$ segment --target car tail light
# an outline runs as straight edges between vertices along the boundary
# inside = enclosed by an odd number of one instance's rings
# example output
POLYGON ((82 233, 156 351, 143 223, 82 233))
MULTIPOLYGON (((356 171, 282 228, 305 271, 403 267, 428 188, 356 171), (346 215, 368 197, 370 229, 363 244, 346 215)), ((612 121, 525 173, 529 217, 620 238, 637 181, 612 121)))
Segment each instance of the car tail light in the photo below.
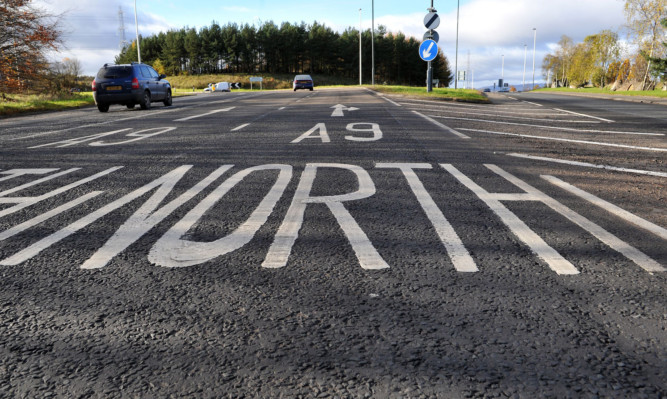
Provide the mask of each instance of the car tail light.
POLYGON ((92 87, 92 91, 96 91, 96 82, 97 81, 93 80, 91 85, 92 87))
POLYGON ((137 78, 135 78, 137 77, 133 78, 132 83, 132 89, 139 89, 139 82, 137 78))

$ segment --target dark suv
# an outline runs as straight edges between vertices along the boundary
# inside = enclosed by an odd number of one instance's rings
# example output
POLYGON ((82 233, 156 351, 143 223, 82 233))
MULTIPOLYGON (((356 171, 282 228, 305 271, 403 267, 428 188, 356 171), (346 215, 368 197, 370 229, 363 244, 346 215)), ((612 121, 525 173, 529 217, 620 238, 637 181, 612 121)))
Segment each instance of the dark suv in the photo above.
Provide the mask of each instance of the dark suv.
POLYGON ((151 67, 146 64, 134 63, 120 65, 106 64, 100 69, 92 84, 95 102, 100 112, 107 112, 112 104, 126 105, 128 109, 133 109, 137 103, 144 109, 149 109, 152 102, 163 102, 166 107, 172 105, 172 93, 170 83, 165 79, 167 75, 160 75, 151 67))

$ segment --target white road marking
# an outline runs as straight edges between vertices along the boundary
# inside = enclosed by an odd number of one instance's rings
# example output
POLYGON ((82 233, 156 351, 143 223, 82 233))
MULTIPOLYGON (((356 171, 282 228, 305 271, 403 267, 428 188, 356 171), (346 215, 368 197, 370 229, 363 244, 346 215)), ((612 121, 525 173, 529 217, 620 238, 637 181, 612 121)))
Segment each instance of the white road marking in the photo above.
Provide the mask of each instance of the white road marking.
POLYGON ((461 138, 466 139, 470 139, 470 137, 455 130, 431 118, 416 111, 411 111, 414 113, 418 115, 439 127, 440 127, 461 138))
POLYGON ((214 114, 222 112, 227 112, 237 107, 227 107, 229 108, 220 109, 208 112, 203 114, 187 117, 174 120, 174 122, 186 121, 211 115, 214 114))
MULTIPOLYGON (((499 201, 513 198, 506 195, 502 197, 495 193, 490 193, 475 183, 469 178, 459 171, 452 164, 442 164, 440 165, 450 173, 475 194, 495 213, 517 238, 523 242, 541 259, 554 271, 558 274, 570 275, 580 273, 577 269, 535 233, 518 217, 499 201)), ((522 196, 516 196, 517 199, 527 200, 522 196)))
POLYGON ((667 177, 667 173, 651 171, 623 168, 606 165, 601 165, 582 162, 565 160, 553 158, 527 155, 516 153, 509 153, 505 155, 514 157, 535 160, 578 166, 610 170, 631 173, 663 177, 667 177))
POLYGON ((75 138, 55 142, 34 146, 27 148, 32 149, 47 147, 52 146, 58 148, 63 148, 67 147, 72 146, 104 137, 124 132, 132 129, 130 128, 121 129, 109 132, 101 133, 75 138))
POLYGON ((9 175, 4 177, 0 178, 0 182, 12 179, 18 177, 26 175, 41 175, 54 172, 58 170, 57 168, 44 168, 40 169, 13 169, 2 172, 0 174, 5 175, 9 175))
POLYGON ((613 131, 602 130, 584 129, 542 125, 527 124, 512 122, 507 122, 495 120, 490 120, 470 118, 439 116, 430 115, 433 117, 443 119, 461 120, 478 122, 482 122, 496 124, 500 124, 518 126, 533 127, 545 129, 568 131, 583 133, 617 134, 622 135, 634 135, 657 136, 666 136, 662 133, 635 132, 613 131))
POLYGON ((204 199, 156 242, 150 251, 148 258, 154 264, 165 267, 185 267, 200 264, 236 250, 250 242, 257 232, 266 222, 278 201, 282 196, 292 177, 292 167, 288 165, 263 165, 242 170, 228 179, 204 199), (211 242, 196 242, 188 240, 182 238, 204 215, 215 204, 248 175, 255 171, 276 170, 280 172, 275 184, 247 220, 229 235, 211 242))
POLYGON ((350 141, 363 142, 376 141, 382 139, 383 135, 378 124, 374 123, 351 123, 347 125, 346 130, 352 132, 373 132, 373 137, 357 137, 348 135, 344 138, 350 141), (365 129, 357 128, 356 125, 370 125, 370 129, 365 129))
POLYGON ((331 117, 343 117, 344 115, 344 111, 354 111, 359 110, 359 108, 353 107, 345 107, 347 106, 341 104, 337 104, 337 105, 331 107, 331 108, 335 108, 331 115, 331 117))
POLYGON ((5 240, 30 228, 64 212, 82 204, 92 198, 97 196, 104 191, 94 191, 84 195, 72 201, 66 203, 52 210, 24 222, 0 233, 0 241, 5 240))
MULTIPOLYGON (((67 174, 80 170, 82 168, 73 168, 66 170, 28 183, 0 192, 0 197, 5 197, 8 195, 22 190, 42 183, 67 174)), ((1 203, 13 202, 15 200, 6 201, 10 199, 5 198, 5 199, 0 198, 4 202, 0 202, 1 203)), ((6 210, 2 210, 4 211, 0 211, 0 216, 4 216, 6 214, 2 213, 6 210)))
MULTIPOLYGON (((184 165, 138 189, 78 220, 58 231, 40 240, 10 257, 0 261, 0 265, 13 266, 20 264, 32 258, 52 245, 66 238, 82 229, 108 214, 142 196, 154 189, 159 188, 155 194, 132 216, 135 218, 144 215, 144 219, 148 218, 150 212, 171 190, 176 183, 192 166, 190 165, 184 165)), ((139 231, 143 226, 139 225, 139 229, 130 226, 127 228, 139 231)), ((179 200, 175 199, 172 203, 179 200)))
POLYGON ((469 131, 483 133, 501 135, 530 138, 553 141, 558 141, 592 145, 614 147, 659 152, 667 152, 667 148, 658 148, 635 146, 619 144, 597 142, 581 140, 559 138, 529 135, 518 134, 492 131, 475 129, 459 128, 459 130, 469 131))
POLYGON ((413 169, 432 169, 431 164, 382 163, 378 163, 375 168, 399 168, 406 178, 413 192, 425 213, 431 222, 447 252, 456 270, 460 272, 478 272, 477 266, 454 229, 438 207, 421 182, 413 169))
POLYGON ((402 107, 402 105, 384 96, 382 96, 380 95, 379 97, 388 102, 396 106, 401 107, 402 107))
POLYGON ((553 108, 556 110, 567 113, 571 114, 599 120, 606 122, 613 123, 615 122, 612 120, 607 119, 589 115, 580 113, 577 113, 572 111, 562 110, 564 109, 553 108))
POLYGON ((376 251, 369 239, 343 204, 346 201, 360 200, 374 195, 376 191, 375 186, 367 171, 358 166, 341 164, 315 163, 306 165, 293 199, 285 217, 278 231, 262 265, 266 268, 278 268, 286 266, 289 257, 302 225, 307 204, 318 203, 325 204, 335 217, 350 243, 362 268, 367 269, 382 269, 390 267, 376 251), (359 189, 355 192, 337 195, 314 197, 310 194, 316 174, 317 168, 337 168, 352 171, 357 177, 359 184, 359 189))
POLYGON ((246 123, 241 125, 240 125, 231 130, 232 131, 238 131, 250 125, 250 123, 246 123))
MULTIPOLYGON (((95 269, 104 267, 117 255, 137 240, 181 206, 193 198, 233 166, 225 165, 214 171, 201 181, 178 197, 159 209, 156 208, 172 190, 174 186, 191 166, 183 166, 162 178, 156 181, 159 187, 155 194, 138 209, 116 232, 112 237, 81 266, 82 269, 95 269)), ((133 193, 116 201, 123 205, 123 198, 131 198, 133 193)), ((144 187, 156 187, 155 182, 144 187)), ((113 206, 108 208, 114 210, 113 206)))
POLYGON ((528 101, 523 100, 524 103, 525 101, 525 103, 540 107, 544 107, 542 106, 544 105, 536 103, 528 101))
POLYGON ((542 178, 555 185, 605 210, 610 213, 619 217, 631 223, 656 235, 665 240, 667 240, 667 229, 663 228, 633 214, 592 194, 589 193, 559 179, 553 176, 547 175, 541 175, 542 178))
POLYGON ((311 129, 292 141, 290 143, 298 143, 305 139, 315 139, 319 138, 322 143, 330 143, 331 141, 329 136, 327 130, 325 123, 318 123, 311 129), (311 135, 317 131, 319 131, 319 135, 311 135))
MULTIPOLYGON (((425 110, 445 112, 451 114, 457 114, 494 117, 499 118, 504 118, 524 120, 550 122, 568 123, 591 124, 598 124, 602 123, 598 121, 578 120, 571 120, 546 118, 546 116, 552 115, 555 116, 560 116, 553 113, 545 113, 543 118, 533 117, 535 118, 527 117, 513 116, 506 112, 498 111, 495 113, 485 113, 474 110, 465 109, 460 111, 449 109, 443 109, 442 107, 419 104, 415 104, 414 106, 408 105, 410 107, 419 107, 418 110, 425 110)), ((521 115, 525 113, 517 113, 521 115)), ((493 112, 493 109, 488 110, 493 112)))
POLYGON ((281 107, 277 110, 282 110, 286 109, 286 107, 281 107))
POLYGON ((660 264, 643 253, 605 230, 601 227, 589 220, 568 208, 564 205, 498 167, 494 165, 484 165, 488 168, 520 188, 538 198, 538 200, 590 233, 608 246, 626 257, 648 272, 664 272, 665 270, 660 264))

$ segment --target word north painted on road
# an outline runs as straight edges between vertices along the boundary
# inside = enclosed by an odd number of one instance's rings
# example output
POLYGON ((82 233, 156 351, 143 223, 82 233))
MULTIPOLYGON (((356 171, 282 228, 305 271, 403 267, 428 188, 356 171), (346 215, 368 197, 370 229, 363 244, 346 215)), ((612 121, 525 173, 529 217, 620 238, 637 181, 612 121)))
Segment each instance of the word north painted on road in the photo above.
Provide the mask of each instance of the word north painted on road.
MULTIPOLYGON (((73 213, 94 207, 88 202, 104 193, 100 190, 84 190, 89 186, 125 169, 119 166, 104 170, 36 196, 15 196, 30 187, 32 193, 47 181, 51 184, 81 169, 75 168, 64 170, 45 168, 0 170, 0 183, 5 186, 17 180, 17 185, 0 192, 0 219, 10 215, 29 214, 31 207, 53 203, 65 193, 86 193, 34 216, 0 232, 0 266, 17 266, 39 256, 44 251, 71 236, 77 235, 109 214, 127 206, 139 208, 124 221, 97 251, 79 266, 84 269, 97 269, 107 266, 114 258, 187 203, 193 206, 185 215, 160 236, 146 255, 151 264, 167 268, 196 266, 216 259, 248 245, 274 212, 278 201, 286 195, 287 188, 294 178, 293 166, 284 164, 268 164, 233 171, 234 165, 222 165, 179 195, 174 190, 194 166, 183 165, 77 219, 68 225, 12 254, 4 253, 1 243, 29 230, 36 235, 40 225, 60 215, 73 213), (211 209, 226 196, 253 174, 260 174, 267 187, 258 187, 255 180, 250 189, 259 190, 263 194, 252 193, 259 201, 255 209, 230 233, 213 241, 195 241, 187 233, 205 220, 211 209), (194 198, 229 173, 226 178, 195 204, 194 198)), ((518 216, 502 203, 508 201, 539 202, 587 231, 604 243, 649 272, 665 272, 664 267, 649 257, 559 202, 495 165, 485 165, 489 172, 506 180, 524 192, 520 193, 494 193, 488 192, 451 164, 403 163, 376 163, 373 169, 396 174, 405 179, 411 192, 406 198, 414 198, 429 221, 434 242, 440 241, 443 255, 458 272, 478 272, 479 268, 466 246, 420 180, 418 172, 435 170, 454 177, 461 185, 459 189, 468 191, 502 221, 517 239, 533 251, 536 257, 558 274, 579 274, 578 269, 549 245, 518 216)), ((348 241, 360 266, 366 270, 386 269, 390 266, 378 251, 346 204, 359 201, 371 201, 379 195, 369 171, 357 165, 334 163, 308 163, 303 169, 285 215, 275 215, 282 220, 269 247, 257 250, 267 252, 261 266, 265 268, 281 268, 287 266, 290 258, 301 255, 292 251, 306 218, 306 209, 313 204, 324 205, 334 217, 348 241), (330 195, 313 195, 317 175, 324 170, 354 180, 351 186, 359 189, 353 190, 333 187, 330 195)), ((543 176, 547 182, 556 178, 543 176)))

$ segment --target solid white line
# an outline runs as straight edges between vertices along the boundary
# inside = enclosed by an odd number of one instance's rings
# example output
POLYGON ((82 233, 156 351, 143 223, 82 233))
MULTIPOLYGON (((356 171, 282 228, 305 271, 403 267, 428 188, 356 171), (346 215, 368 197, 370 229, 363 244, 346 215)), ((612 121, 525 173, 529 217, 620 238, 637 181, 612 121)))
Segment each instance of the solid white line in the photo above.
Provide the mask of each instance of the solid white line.
POLYGON ((581 116, 595 119, 607 122, 614 123, 615 121, 598 117, 593 116, 585 114, 579 113, 574 112, 556 108, 554 108, 555 110, 571 114, 581 116))
POLYGON ((287 107, 280 107, 279 110, 283 110, 287 107))
POLYGON ((227 112, 235 108, 236 107, 227 107, 229 108, 220 109, 212 111, 202 114, 174 120, 174 122, 187 121, 189 120, 207 116, 210 115, 222 112, 227 112))
POLYGON ((524 154, 514 153, 509 153, 505 155, 514 157, 521 158, 544 161, 578 166, 610 170, 623 172, 632 173, 655 176, 662 177, 667 177, 667 173, 651 171, 632 169, 617 167, 606 165, 601 165, 582 162, 565 160, 553 158, 545 157, 533 156, 524 154))
POLYGON ((501 124, 519 126, 534 127, 548 129, 587 133, 615 134, 632 135, 661 136, 666 134, 658 133, 636 132, 612 131, 588 129, 581 129, 564 127, 540 125, 518 123, 514 122, 506 122, 494 120, 477 119, 456 117, 438 116, 431 116, 434 117, 444 119, 449 119, 470 121, 479 122, 484 122, 496 124, 501 124))
POLYGON ((592 141, 578 140, 538 136, 517 134, 511 133, 490 131, 484 130, 474 129, 460 128, 460 130, 470 131, 484 133, 528 138, 532 138, 546 140, 568 142, 584 144, 603 146, 633 149, 650 151, 663 152, 667 152, 667 148, 659 148, 643 147, 626 145, 609 143, 593 142, 592 141))
POLYGON ((246 123, 236 127, 237 128, 235 128, 230 131, 237 131, 242 129, 250 125, 250 123, 246 123))
POLYGON ((411 111, 414 113, 429 121, 437 126, 442 128, 459 137, 465 139, 470 139, 470 137, 455 130, 431 118, 416 111, 411 111))
POLYGON ((499 111, 496 113, 485 113, 472 110, 457 111, 450 109, 443 109, 442 107, 438 107, 425 105, 414 105, 411 107, 420 107, 416 109, 423 110, 428 109, 432 112, 437 111, 446 112, 449 114, 457 114, 481 116, 494 117, 501 117, 505 119, 512 119, 533 121, 566 123, 587 124, 599 124, 602 123, 598 121, 576 120, 555 119, 547 118, 545 117, 551 115, 558 116, 553 113, 545 114, 544 118, 535 118, 516 116, 512 116, 505 112, 499 111))
POLYGON ((663 228, 633 214, 592 194, 591 194, 576 187, 553 176, 547 175, 541 175, 541 178, 546 180, 555 185, 562 188, 579 197, 637 226, 655 234, 663 239, 667 240, 667 229, 663 228))

